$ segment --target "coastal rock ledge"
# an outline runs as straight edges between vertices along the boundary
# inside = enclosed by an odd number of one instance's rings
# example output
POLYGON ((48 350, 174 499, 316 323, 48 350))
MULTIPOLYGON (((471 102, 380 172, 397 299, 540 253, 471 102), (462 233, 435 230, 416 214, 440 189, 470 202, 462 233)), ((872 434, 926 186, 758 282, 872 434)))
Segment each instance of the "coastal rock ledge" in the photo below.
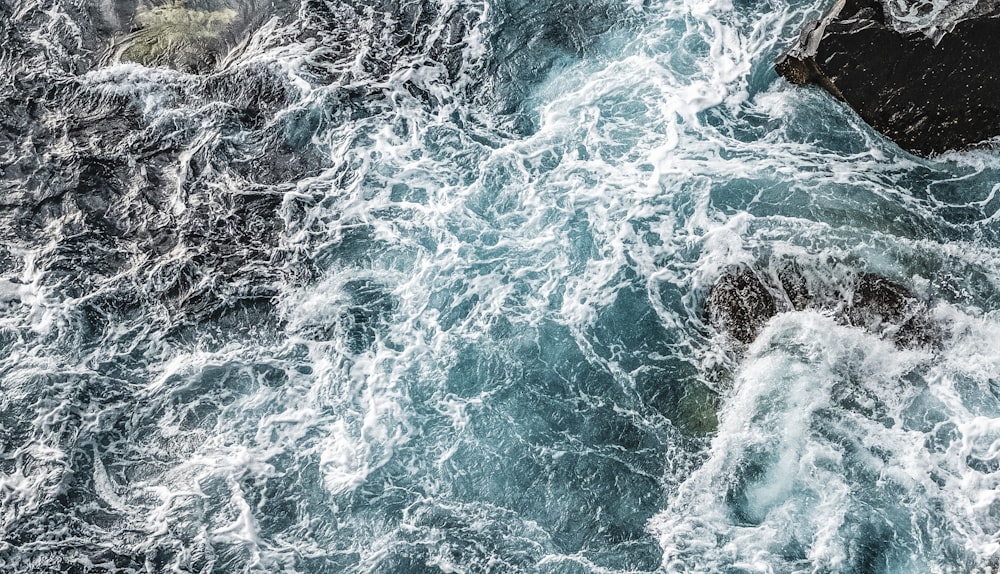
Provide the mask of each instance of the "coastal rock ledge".
POLYGON ((817 84, 852 107, 866 122, 908 151, 925 156, 974 147, 1000 135, 1000 66, 997 61, 1000 50, 1000 3, 992 2, 988 10, 978 10, 935 39, 921 32, 901 33, 895 30, 878 0, 840 0, 824 17, 807 23, 796 42, 776 61, 776 71, 794 84, 817 84))

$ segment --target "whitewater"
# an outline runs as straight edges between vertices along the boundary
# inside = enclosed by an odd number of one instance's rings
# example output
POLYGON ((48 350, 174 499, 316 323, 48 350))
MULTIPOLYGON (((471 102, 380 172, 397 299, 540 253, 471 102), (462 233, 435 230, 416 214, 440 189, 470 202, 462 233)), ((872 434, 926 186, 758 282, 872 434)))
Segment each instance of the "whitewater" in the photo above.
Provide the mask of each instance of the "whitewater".
MULTIPOLYGON (((132 0, 0 0, 0 572, 599 573, 993 573, 1000 565, 1000 157, 990 148, 921 159, 898 149, 823 90, 790 86, 773 72, 773 61, 806 21, 828 8, 811 0, 198 0, 152 7, 132 0), (738 264, 772 277, 791 261, 814 283, 842 292, 860 272, 888 277, 920 295, 943 334, 938 345, 909 348, 838 320, 835 310, 784 310, 748 345, 735 344, 706 320, 704 302, 715 280, 738 264)), ((948 5, 906 10, 899 2, 898 26, 939 25, 948 5)))

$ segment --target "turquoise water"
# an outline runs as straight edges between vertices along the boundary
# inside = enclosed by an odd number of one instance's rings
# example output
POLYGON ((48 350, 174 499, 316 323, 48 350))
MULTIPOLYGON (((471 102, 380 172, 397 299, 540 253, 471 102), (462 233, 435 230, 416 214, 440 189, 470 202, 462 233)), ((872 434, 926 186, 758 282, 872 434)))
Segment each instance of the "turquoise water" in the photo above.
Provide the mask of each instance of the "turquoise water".
POLYGON ((197 44, 207 59, 196 68, 124 60, 135 3, 0 2, 0 187, 3 199, 0 263, 0 567, 9 572, 768 572, 890 573, 994 571, 998 560, 1000 456, 1000 266, 1000 157, 989 149, 921 160, 898 149, 821 90, 789 87, 772 71, 772 59, 822 5, 780 2, 417 2, 189 3, 190 8, 239 12, 226 37, 197 44), (738 346, 708 325, 702 308, 710 286, 731 265, 745 263, 771 276, 789 259, 811 280, 843 291, 857 272, 876 272, 924 297, 945 335, 939 347, 907 349, 838 320, 836 308, 779 313, 748 348, 738 346))

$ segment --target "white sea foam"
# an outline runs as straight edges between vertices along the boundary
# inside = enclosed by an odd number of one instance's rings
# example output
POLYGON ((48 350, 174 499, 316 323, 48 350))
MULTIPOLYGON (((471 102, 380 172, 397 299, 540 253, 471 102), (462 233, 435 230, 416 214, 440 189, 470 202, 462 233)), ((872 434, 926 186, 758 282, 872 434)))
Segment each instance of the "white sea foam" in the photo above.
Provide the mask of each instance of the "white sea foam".
MULTIPOLYGON (((964 541, 953 539, 951 532, 980 532, 984 524, 970 512, 976 503, 955 504, 971 486, 944 477, 970 474, 960 457, 944 456, 927 447, 925 429, 913 428, 908 412, 927 394, 941 392, 940 384, 927 378, 928 387, 913 383, 908 374, 930 365, 931 355, 895 350, 892 345, 850 328, 837 326, 827 317, 809 312, 780 315, 757 340, 723 403, 718 432, 706 463, 689 477, 670 506, 650 523, 665 549, 664 564, 670 571, 708 571, 737 566, 754 571, 797 571, 802 567, 852 571, 859 566, 859 541, 849 535, 869 504, 877 504, 891 521, 910 515, 913 527, 896 524, 896 543, 903 547, 887 565, 890 571, 952 571, 966 566, 909 562, 911 551, 940 552, 951 546, 963 547, 964 541), (922 514, 929 508, 939 508, 928 533, 919 531, 922 514), (879 476, 879 484, 856 482, 869 472, 879 476)), ((941 413, 943 424, 962 415, 941 413)), ((983 561, 989 557, 987 547, 975 551, 983 561)))
MULTIPOLYGON (((65 560, 81 564, 103 550, 141 556, 146 570, 323 571, 649 571, 865 571, 862 542, 897 538, 869 552, 890 571, 956 572, 986 566, 996 553, 995 495, 1000 444, 995 388, 998 277, 995 237, 995 156, 986 150, 929 163, 902 153, 818 91, 794 90, 773 79, 769 60, 815 6, 698 1, 630 5, 585 43, 568 26, 532 35, 531 5, 432 3, 414 45, 390 44, 405 15, 341 9, 328 30, 310 28, 311 11, 303 6, 296 21, 268 21, 207 76, 112 62, 73 78, 101 105, 122 98, 138 112, 116 149, 174 146, 165 165, 132 174, 122 198, 147 218, 124 231, 173 228, 181 238, 155 255, 129 243, 127 264, 80 279, 50 263, 75 236, 86 215, 72 206, 48 223, 45 241, 14 249, 24 269, 0 278, 3 326, 18 332, 2 370, 4 435, 2 527, 25 538, 52 513, 64 512, 90 546, 65 560), (948 332, 939 350, 906 350, 835 319, 835 310, 782 313, 742 355, 703 322, 703 297, 724 268, 745 263, 768 275, 786 258, 799 261, 807 278, 843 292, 858 271, 884 273, 934 301, 931 317, 948 332), (285 98, 279 110, 254 109, 248 88, 223 101, 209 86, 253 71, 285 98), (254 244, 271 219, 240 221, 240 200, 278 197, 269 217, 281 221, 272 243, 254 244), (198 308, 216 296, 234 308, 262 282, 274 314, 198 308), (143 318, 117 314, 101 297, 135 299, 143 318), (492 26, 506 18, 517 45, 497 63, 506 35, 492 26), (720 392, 717 430, 684 419, 714 420, 712 391, 720 392), (254 232, 216 242, 235 222, 254 232), (507 66, 543 69, 529 83, 507 66), (503 74, 520 91, 511 96, 490 74, 503 74), (105 319, 79 315, 90 305, 106 312, 105 319), (246 166, 273 160, 263 175, 246 166), (242 112, 259 117, 232 129, 242 112)), ((1 552, 60 561, 61 534, 1 552)), ((55 158, 84 152, 67 141, 51 148, 55 158)), ((64 30, 33 35, 51 51, 64 30)))

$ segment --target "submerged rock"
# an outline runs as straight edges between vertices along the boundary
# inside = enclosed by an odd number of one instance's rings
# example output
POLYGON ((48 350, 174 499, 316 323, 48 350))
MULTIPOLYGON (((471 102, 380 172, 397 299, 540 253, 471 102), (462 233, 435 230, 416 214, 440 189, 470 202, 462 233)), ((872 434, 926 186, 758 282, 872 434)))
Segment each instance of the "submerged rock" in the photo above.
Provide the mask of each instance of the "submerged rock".
POLYGON ((986 12, 956 23, 948 33, 937 32, 930 37, 921 32, 899 33, 887 19, 883 5, 877 0, 839 0, 822 19, 807 23, 796 42, 776 62, 776 71, 794 84, 815 83, 848 104, 869 124, 905 149, 920 155, 930 155, 972 147, 1000 134, 1000 69, 994 60, 1000 49, 1000 9, 995 4, 986 12))
POLYGON ((706 305, 709 321, 720 330, 726 332, 735 339, 748 345, 755 339, 766 322, 778 312, 774 298, 765 285, 748 266, 738 266, 731 269, 722 275, 711 289, 706 305))
POLYGON ((135 17, 139 28, 127 36, 118 47, 120 59, 151 66, 163 65, 186 71, 200 71, 213 66, 224 48, 223 34, 236 20, 238 14, 234 9, 209 10, 191 9, 180 3, 176 3, 139 10, 135 17))
POLYGON ((675 409, 670 415, 671 421, 680 428, 698 435, 706 435, 716 432, 718 428, 718 412, 720 404, 720 398, 718 394, 706 385, 699 382, 692 382, 683 386, 683 393, 678 397, 675 409))

